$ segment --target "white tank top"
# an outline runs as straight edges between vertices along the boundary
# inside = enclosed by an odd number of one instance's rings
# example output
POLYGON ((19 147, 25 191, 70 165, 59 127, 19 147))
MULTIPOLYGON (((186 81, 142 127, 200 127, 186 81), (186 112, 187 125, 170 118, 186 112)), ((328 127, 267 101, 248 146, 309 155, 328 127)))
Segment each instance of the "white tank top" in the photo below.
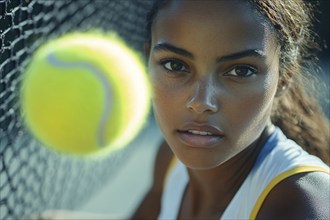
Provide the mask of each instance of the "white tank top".
MULTIPOLYGON (((294 142, 286 137, 278 127, 268 139, 258 156, 256 161, 251 171, 225 210, 220 219, 255 219, 264 200, 273 187, 286 178, 298 173, 319 171, 322 172, 330 173, 330 168, 318 158, 309 154, 294 142)), ((189 179, 186 167, 180 161, 176 160, 165 181, 164 189, 161 201, 161 210, 158 219, 161 220, 177 219, 178 214, 183 194, 188 183, 189 179)))

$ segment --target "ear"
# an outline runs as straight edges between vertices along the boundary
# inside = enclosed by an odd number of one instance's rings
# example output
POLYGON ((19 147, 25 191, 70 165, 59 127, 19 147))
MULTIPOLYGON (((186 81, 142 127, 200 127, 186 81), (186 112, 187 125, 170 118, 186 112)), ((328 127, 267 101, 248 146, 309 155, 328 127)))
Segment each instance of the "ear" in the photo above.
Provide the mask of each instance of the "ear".
POLYGON ((290 86, 291 82, 291 77, 284 77, 282 76, 279 80, 279 82, 277 86, 277 89, 275 97, 280 97, 287 91, 290 86))

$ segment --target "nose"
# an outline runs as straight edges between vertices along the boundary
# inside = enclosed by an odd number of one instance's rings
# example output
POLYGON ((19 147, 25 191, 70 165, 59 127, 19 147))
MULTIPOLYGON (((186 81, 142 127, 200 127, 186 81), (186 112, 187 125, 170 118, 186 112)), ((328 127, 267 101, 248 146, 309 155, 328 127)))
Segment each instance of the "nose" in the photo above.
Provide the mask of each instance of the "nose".
POLYGON ((186 107, 190 110, 195 112, 199 114, 206 113, 214 113, 218 111, 219 106, 218 106, 216 89, 212 82, 212 80, 202 80, 197 82, 196 81, 192 95, 188 99, 186 103, 186 107))

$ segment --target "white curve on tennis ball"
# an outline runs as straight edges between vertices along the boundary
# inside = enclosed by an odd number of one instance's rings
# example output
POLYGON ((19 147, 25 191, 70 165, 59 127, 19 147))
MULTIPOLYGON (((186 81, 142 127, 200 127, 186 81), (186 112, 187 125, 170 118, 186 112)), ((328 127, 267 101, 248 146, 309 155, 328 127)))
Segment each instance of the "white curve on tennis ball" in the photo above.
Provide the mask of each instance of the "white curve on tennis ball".
POLYGON ((112 104, 112 95, 111 88, 105 75, 105 74, 94 66, 88 63, 84 62, 68 62, 61 60, 59 60, 54 54, 50 54, 46 57, 50 64, 54 65, 55 67, 64 68, 84 68, 89 70, 91 74, 92 74, 98 79, 102 86, 104 91, 104 101, 105 105, 102 113, 101 116, 97 133, 97 142, 100 147, 104 147, 106 146, 105 139, 105 133, 108 120, 111 115, 112 107, 111 102, 112 104))

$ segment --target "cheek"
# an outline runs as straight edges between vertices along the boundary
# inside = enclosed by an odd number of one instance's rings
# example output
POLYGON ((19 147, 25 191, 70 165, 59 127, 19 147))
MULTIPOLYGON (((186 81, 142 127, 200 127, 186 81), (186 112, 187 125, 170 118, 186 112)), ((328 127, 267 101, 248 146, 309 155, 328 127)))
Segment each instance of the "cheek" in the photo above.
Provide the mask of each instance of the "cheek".
POLYGON ((160 130, 161 130, 164 137, 170 144, 173 130, 175 127, 175 125, 178 120, 177 119, 179 112, 179 106, 176 101, 175 94, 173 94, 173 91, 169 90, 163 85, 158 81, 153 83, 153 104, 154 116, 158 126, 160 130))
MULTIPOLYGON (((237 133, 244 134, 239 137, 244 141, 261 133, 270 117, 273 102, 276 91, 277 85, 277 74, 270 74, 265 76, 263 80, 260 80, 255 83, 250 85, 243 90, 238 91, 240 92, 233 93, 231 99, 236 101, 232 102, 233 106, 227 108, 226 110, 231 116, 231 120, 230 124, 231 128, 234 128, 237 133)), ((252 140, 248 140, 249 142, 254 141, 252 140)), ((230 100, 227 101, 230 103, 230 100)))
POLYGON ((176 107, 174 110, 173 106, 178 106, 175 104, 176 96, 174 92, 174 91, 170 89, 162 83, 162 81, 157 75, 153 75, 152 77, 153 101, 153 105, 154 113, 160 127, 162 127, 164 123, 169 123, 174 116, 172 115, 177 111, 176 107))
POLYGON ((158 84, 157 82, 153 82, 153 106, 156 112, 158 113, 162 113, 162 114, 167 112, 167 109, 171 102, 169 94, 170 92, 166 90, 163 86, 158 84))
POLYGON ((157 66, 153 64, 149 65, 149 69, 151 76, 151 80, 153 92, 153 108, 155 109, 155 113, 159 115, 157 117, 170 118, 174 117, 174 115, 182 106, 181 100, 184 93, 183 91, 183 87, 179 86, 173 86, 176 84, 167 77, 165 77, 163 72, 157 66))

